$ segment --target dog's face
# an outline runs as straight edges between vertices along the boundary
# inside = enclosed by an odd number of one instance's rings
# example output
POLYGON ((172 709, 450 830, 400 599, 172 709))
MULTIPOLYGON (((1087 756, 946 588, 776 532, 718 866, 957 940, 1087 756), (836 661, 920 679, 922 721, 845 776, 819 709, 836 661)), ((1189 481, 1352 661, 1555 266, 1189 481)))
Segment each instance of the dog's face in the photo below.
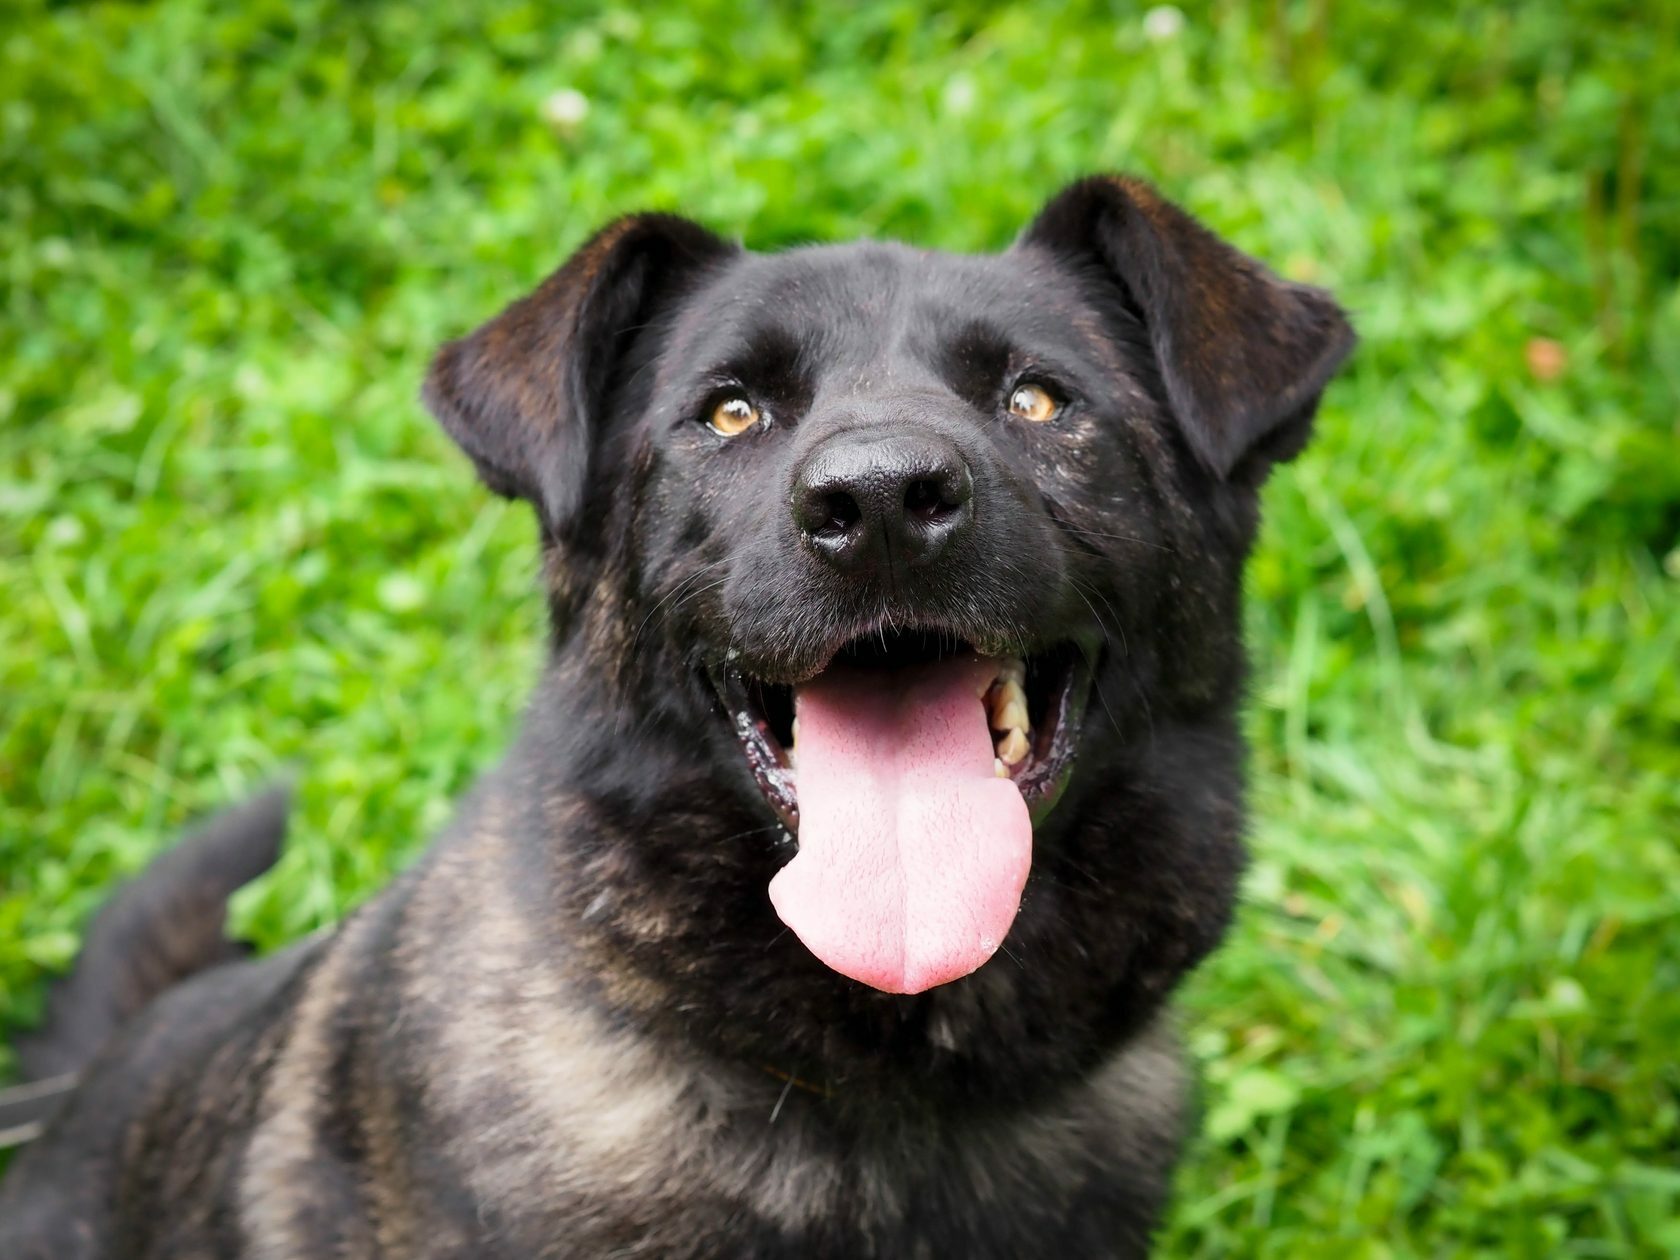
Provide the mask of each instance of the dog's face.
POLYGON ((1078 881, 1076 856, 1103 842, 1158 856, 1163 868, 1117 894, 1112 908, 1211 866, 1204 848, 1131 834, 1117 806, 1151 741, 1190 729, 1208 741, 1202 784, 1191 753, 1172 763, 1186 797, 1208 789, 1223 805, 1208 916, 1222 924, 1237 860, 1233 714, 1242 671, 1237 596, 1261 479, 1303 443, 1320 391, 1351 345, 1351 331, 1326 294, 1277 279, 1134 181, 1091 179, 1061 193, 1005 254, 963 257, 869 243, 752 255, 681 219, 642 215, 609 226, 531 296, 438 357, 427 400, 495 488, 535 504, 550 552, 562 645, 595 617, 586 652, 640 720, 674 734, 724 793, 786 831, 769 895, 781 919, 832 969, 887 992, 914 993, 975 972, 1002 943, 1057 927, 1032 921, 1031 878, 1078 881))

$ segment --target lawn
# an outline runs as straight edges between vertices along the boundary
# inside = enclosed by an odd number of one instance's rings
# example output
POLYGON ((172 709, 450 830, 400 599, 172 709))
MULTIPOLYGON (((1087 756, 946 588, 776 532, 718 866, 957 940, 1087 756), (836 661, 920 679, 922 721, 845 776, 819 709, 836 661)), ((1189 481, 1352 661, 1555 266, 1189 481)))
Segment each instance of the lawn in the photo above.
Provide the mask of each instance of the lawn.
POLYGON ((1063 180, 1093 168, 1136 170, 1286 274, 1332 286, 1355 314, 1364 345, 1325 403, 1316 444, 1267 488, 1264 541, 1251 569, 1255 857, 1237 930, 1183 995, 1183 1027, 1202 1069, 1205 1114, 1161 1248, 1167 1256, 1680 1256, 1680 39, 1680 5, 1371 3, 1333 15, 1328 0, 1143 11, 1101 4, 754 6, 341 5, 322 0, 70 5, 15 0, 0 24, 0 1026, 27 1025, 99 899, 193 816, 292 769, 301 797, 283 865, 238 903, 240 925, 270 947, 337 917, 409 859, 509 737, 538 655, 532 528, 524 510, 492 500, 415 401, 427 353, 533 283, 594 225, 629 207, 679 208, 761 247, 869 233, 954 249, 997 248, 1063 180))

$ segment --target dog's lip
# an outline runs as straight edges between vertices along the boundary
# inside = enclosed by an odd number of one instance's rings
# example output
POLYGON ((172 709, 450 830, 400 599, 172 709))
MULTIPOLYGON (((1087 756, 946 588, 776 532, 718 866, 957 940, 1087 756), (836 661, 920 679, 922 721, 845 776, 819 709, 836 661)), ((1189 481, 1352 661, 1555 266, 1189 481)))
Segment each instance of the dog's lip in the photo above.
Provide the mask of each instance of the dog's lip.
POLYGON ((765 684, 792 688, 808 683, 828 670, 848 647, 878 639, 881 635, 913 634, 937 638, 951 644, 965 644, 980 656, 1000 659, 1041 653, 1047 646, 1072 642, 1090 657, 1100 645, 1100 636, 1081 634, 1023 640, 1020 635, 991 632, 968 633, 950 621, 935 617, 919 617, 912 614, 876 618, 864 617, 825 637, 819 645, 789 654, 778 652, 765 654, 733 645, 725 651, 705 651, 702 655, 704 671, 713 677, 732 670, 765 684))
MULTIPOLYGON (((1047 687, 1026 764, 1012 776, 1028 805, 1035 826, 1055 807, 1071 775, 1095 672, 1097 653, 1095 646, 1080 639, 1066 639, 1041 649, 984 652, 989 656, 1021 658, 1035 672, 1053 667, 1057 676, 1043 681, 1047 687)), ((797 772, 758 695, 767 687, 790 689, 795 685, 766 679, 747 672, 733 654, 704 667, 756 783, 771 809, 790 834, 798 833, 797 772)), ((808 681, 828 668, 846 644, 837 644, 826 656, 825 664, 799 681, 808 681)))
POLYGON ((752 697, 753 679, 731 664, 707 668, 707 672, 717 693, 755 781, 772 809, 789 833, 797 833, 798 809, 793 769, 779 740, 771 730, 768 718, 752 697))

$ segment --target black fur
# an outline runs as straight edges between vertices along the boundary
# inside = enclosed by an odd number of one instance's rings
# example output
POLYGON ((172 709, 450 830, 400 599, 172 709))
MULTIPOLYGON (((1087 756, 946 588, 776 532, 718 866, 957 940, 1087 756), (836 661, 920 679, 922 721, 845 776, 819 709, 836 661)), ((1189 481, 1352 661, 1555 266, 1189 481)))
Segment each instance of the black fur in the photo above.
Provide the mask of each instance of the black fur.
POLYGON ((966 258, 870 243, 755 255, 670 216, 634 216, 602 231, 534 294, 438 356, 425 397, 495 491, 530 499, 541 523, 553 650, 516 745, 422 864, 328 939, 184 986, 147 1010, 106 1054, 60 1122, 0 1189, 0 1253, 64 1256, 258 1255, 915 1257, 1132 1256, 1145 1252, 1182 1138, 1182 1080, 1161 1007, 1226 929, 1242 864, 1240 579, 1266 470, 1301 446, 1323 385, 1353 342, 1327 295, 1280 281, 1134 181, 1099 179, 1064 192, 1004 255, 966 258), (1032 876, 1004 949, 972 975, 909 998, 867 988, 824 967, 775 918, 765 888, 797 844, 767 804, 711 682, 733 668, 772 685, 808 680, 848 640, 910 630, 1028 657, 1072 643, 1092 668, 1092 697, 1068 788, 1035 829, 1032 876), (859 436, 918 436, 957 453, 972 481, 972 517, 927 564, 890 559, 843 572, 815 551, 789 504, 814 453, 859 436), (729 439, 703 423, 719 397, 743 390, 766 419, 729 439), (1031 425, 1007 413, 1011 388, 1039 382, 1064 404, 1054 423, 1031 425))

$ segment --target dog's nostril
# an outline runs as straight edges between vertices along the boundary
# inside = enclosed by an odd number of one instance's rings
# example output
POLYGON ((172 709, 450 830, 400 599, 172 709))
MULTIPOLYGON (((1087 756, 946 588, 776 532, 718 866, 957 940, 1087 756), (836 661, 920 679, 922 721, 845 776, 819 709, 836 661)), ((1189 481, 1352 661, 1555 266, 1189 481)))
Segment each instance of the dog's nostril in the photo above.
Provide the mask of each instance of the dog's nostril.
POLYGON ((904 496, 904 508, 907 516, 913 519, 929 522, 937 520, 954 510, 958 505, 950 501, 938 483, 931 479, 918 479, 907 484, 904 496))
POLYGON ((832 535, 843 535, 852 529, 861 519, 861 510, 855 498, 849 493, 838 491, 823 496, 822 522, 814 532, 832 535))

